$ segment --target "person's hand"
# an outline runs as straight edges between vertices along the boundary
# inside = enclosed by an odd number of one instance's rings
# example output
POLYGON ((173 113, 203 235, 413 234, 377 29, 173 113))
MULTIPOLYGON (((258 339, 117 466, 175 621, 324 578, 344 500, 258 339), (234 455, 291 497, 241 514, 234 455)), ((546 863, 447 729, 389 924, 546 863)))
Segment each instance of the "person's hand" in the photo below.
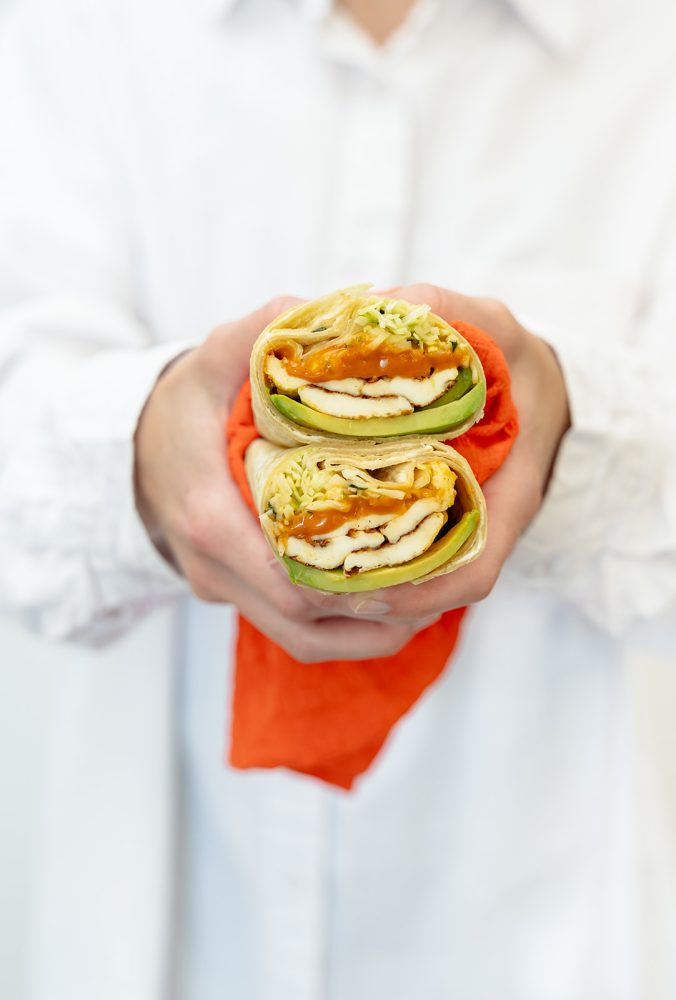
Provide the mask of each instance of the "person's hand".
POLYGON ((559 446, 570 422, 566 388, 555 354, 546 343, 523 328, 503 304, 494 300, 469 297, 430 285, 415 285, 390 290, 386 293, 414 303, 426 303, 447 321, 467 321, 486 331, 503 350, 511 372, 513 396, 519 413, 520 432, 505 463, 483 488, 488 510, 488 540, 483 554, 474 562, 455 572, 420 585, 406 584, 376 592, 339 597, 317 594, 310 599, 327 612, 375 616, 381 614, 384 620, 396 621, 402 616, 422 618, 480 601, 490 593, 510 552, 539 509, 559 446))
POLYGON ((248 372, 251 346, 262 329, 277 315, 300 300, 279 298, 244 319, 216 328, 202 345, 179 358, 160 377, 141 414, 135 440, 137 505, 144 524, 159 550, 182 571, 196 596, 206 601, 234 603, 246 618, 299 660, 310 662, 331 659, 358 659, 389 655, 402 647, 423 624, 404 615, 395 623, 349 620, 317 607, 307 598, 310 591, 292 585, 275 559, 254 515, 246 506, 229 474, 225 448, 226 417, 248 372))

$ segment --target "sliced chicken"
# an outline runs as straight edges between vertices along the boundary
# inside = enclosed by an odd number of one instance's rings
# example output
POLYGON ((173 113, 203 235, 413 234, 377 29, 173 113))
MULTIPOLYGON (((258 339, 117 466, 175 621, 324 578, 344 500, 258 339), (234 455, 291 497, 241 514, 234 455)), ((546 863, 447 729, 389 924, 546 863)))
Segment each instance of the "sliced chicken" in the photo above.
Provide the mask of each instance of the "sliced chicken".
MULTIPOLYGON (((384 377, 370 380, 354 377, 317 382, 313 382, 290 375, 286 370, 285 363, 274 355, 269 355, 266 360, 265 372, 281 392, 295 394, 305 387, 343 394, 356 398, 401 397, 414 406, 421 407, 426 406, 441 397, 456 380, 458 375, 457 367, 433 373, 430 377, 418 378, 410 378, 399 376, 392 378, 384 377)), ((322 412, 334 412, 316 406, 322 412)), ((385 416, 394 414, 379 413, 378 415, 385 416)))
POLYGON ((398 542, 400 538, 414 530, 428 515, 439 511, 441 506, 441 500, 433 498, 426 498, 415 501, 407 511, 400 515, 391 519, 382 531, 388 542, 393 543, 398 542))
POLYGON ((346 557, 344 561, 344 572, 349 573, 356 570, 366 571, 388 566, 394 566, 407 563, 428 549, 447 520, 447 513, 433 513, 424 519, 415 530, 404 536, 394 544, 385 545, 375 551, 356 551, 346 557))
POLYGON ((272 380, 277 388, 283 392, 288 393, 296 393, 301 386, 307 385, 307 381, 303 379, 292 376, 286 370, 284 363, 274 355, 270 354, 266 359, 265 368, 265 372, 272 380))
POLYGON ((442 396, 457 379, 458 375, 457 367, 433 373, 430 377, 412 378, 397 376, 390 378, 381 378, 365 383, 361 394, 368 397, 378 397, 390 395, 400 395, 407 399, 415 406, 421 407, 426 406, 442 396))
POLYGON ((307 385, 298 389, 299 397, 303 403, 318 411, 332 416, 356 419, 366 419, 376 417, 392 417, 410 413, 414 410, 409 401, 401 396, 392 395, 370 399, 352 396, 345 393, 327 391, 316 386, 307 385))
POLYGON ((362 390, 366 384, 365 379, 354 377, 313 383, 323 389, 336 392, 342 392, 354 396, 358 396, 363 394, 362 390))
POLYGON ((285 554, 303 564, 326 570, 338 568, 343 565, 345 559, 349 554, 358 550, 373 549, 381 545, 385 537, 378 531, 355 531, 351 534, 337 537, 324 541, 320 544, 313 544, 303 539, 290 535, 286 541, 285 554))
POLYGON ((375 528, 378 528, 390 521, 392 515, 387 513, 375 513, 347 521, 342 525, 330 532, 319 535, 314 535, 313 538, 319 541, 337 538, 350 532, 361 531, 370 531, 375 528))

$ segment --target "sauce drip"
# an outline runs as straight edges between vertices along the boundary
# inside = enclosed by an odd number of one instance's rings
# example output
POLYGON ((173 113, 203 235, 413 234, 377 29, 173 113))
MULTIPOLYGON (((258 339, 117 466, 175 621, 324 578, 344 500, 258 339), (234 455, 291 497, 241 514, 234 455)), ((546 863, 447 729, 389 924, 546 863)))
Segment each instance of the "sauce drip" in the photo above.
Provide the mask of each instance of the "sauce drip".
POLYGON ((466 351, 460 347, 457 351, 443 350, 429 353, 421 348, 397 350, 382 344, 374 349, 367 343, 353 343, 336 346, 330 346, 299 358, 289 350, 278 348, 274 353, 282 360, 289 375, 315 383, 352 377, 369 378, 402 376, 413 378, 428 377, 435 371, 441 371, 467 364, 466 351))
POLYGON ((346 522, 376 513, 385 513, 393 515, 404 512, 410 502, 409 498, 400 499, 378 495, 369 498, 357 497, 349 500, 347 505, 341 509, 333 508, 319 511, 315 510, 305 512, 296 520, 292 524, 285 534, 292 536, 306 538, 331 532, 346 522))
POLYGON ((344 508, 307 511, 295 519, 282 533, 287 536, 292 536, 309 539, 319 535, 327 534, 340 527, 347 522, 373 514, 389 514, 396 516, 402 514, 418 499, 435 495, 435 489, 428 487, 408 491, 406 498, 400 499, 380 495, 350 498, 344 508))

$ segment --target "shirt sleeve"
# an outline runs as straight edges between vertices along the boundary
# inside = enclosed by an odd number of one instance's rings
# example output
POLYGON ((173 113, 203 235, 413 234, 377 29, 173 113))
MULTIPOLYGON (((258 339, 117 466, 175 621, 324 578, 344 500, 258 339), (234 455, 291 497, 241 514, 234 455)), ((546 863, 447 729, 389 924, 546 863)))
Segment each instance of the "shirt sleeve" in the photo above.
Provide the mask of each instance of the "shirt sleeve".
POLYGON ((102 125, 108 118, 107 98, 99 83, 101 60, 94 31, 85 14, 69 1, 61 3, 19 3, 0 29, 0 331, 0 609, 20 617, 34 629, 51 637, 100 641, 128 627, 138 615, 184 591, 186 585, 153 547, 136 512, 133 482, 133 439, 138 417, 159 374, 188 344, 157 343, 140 313, 134 279, 124 186, 114 151, 102 125))
POLYGON ((575 342, 574 333, 546 337, 557 352, 569 394, 572 427, 563 440, 544 504, 514 553, 513 567, 536 586, 552 591, 574 605, 600 629, 617 636, 636 623, 665 617, 676 611, 676 411, 673 386, 676 367, 676 294, 672 275, 676 274, 676 213, 666 213, 665 238, 655 245, 653 272, 646 284, 643 305, 636 316, 631 344, 619 345, 611 330, 601 331, 597 341, 575 342))

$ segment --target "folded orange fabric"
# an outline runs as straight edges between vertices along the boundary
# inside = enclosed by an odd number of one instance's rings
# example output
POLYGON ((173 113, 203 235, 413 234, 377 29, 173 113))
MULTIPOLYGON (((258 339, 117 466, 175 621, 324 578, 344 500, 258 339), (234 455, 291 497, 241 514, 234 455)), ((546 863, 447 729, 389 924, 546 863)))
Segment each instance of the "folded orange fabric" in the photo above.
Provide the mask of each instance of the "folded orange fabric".
MULTIPOLYGON (((314 776, 348 790, 375 758, 393 726, 414 704, 444 668, 455 648, 465 608, 446 612, 441 620, 418 634, 395 656, 361 661, 334 661, 317 664, 299 663, 240 616, 237 643, 229 761, 235 768, 268 768, 282 766, 314 776)), ((517 413, 511 396, 509 371, 502 352, 484 332, 468 324, 456 321, 453 325, 472 344, 481 359, 487 379, 487 395, 484 418, 461 437, 449 442, 468 460, 479 482, 484 483, 504 462, 518 431, 517 413)), ((230 469, 247 503, 256 513, 244 469, 244 455, 250 443, 259 436, 253 422, 249 382, 243 386, 227 423, 227 446, 230 469)))

